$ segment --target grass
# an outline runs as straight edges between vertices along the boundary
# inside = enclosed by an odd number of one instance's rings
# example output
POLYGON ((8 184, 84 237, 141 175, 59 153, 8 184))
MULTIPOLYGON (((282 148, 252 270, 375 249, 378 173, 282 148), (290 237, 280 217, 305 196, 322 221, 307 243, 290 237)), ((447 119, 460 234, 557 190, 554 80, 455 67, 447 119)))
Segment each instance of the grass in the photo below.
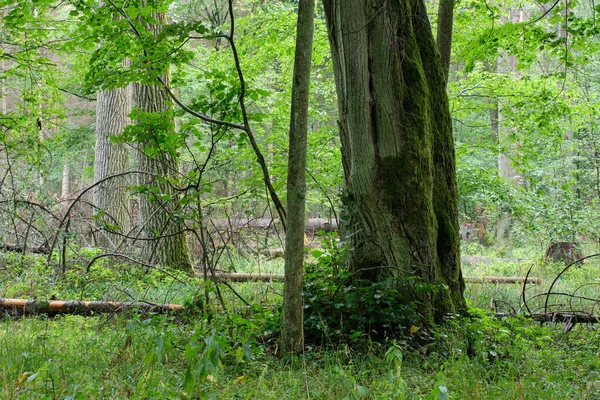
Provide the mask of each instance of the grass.
MULTIPOLYGON (((592 399, 600 397, 600 335, 590 327, 577 327, 567 335, 560 328, 542 327, 523 318, 497 319, 484 311, 492 299, 502 299, 519 307, 520 285, 468 285, 466 295, 473 307, 474 318, 451 318, 440 326, 418 329, 405 337, 378 343, 362 338, 348 344, 325 343, 308 346, 304 355, 292 358, 276 358, 277 343, 268 332, 276 328, 278 313, 272 306, 281 300, 281 283, 239 283, 233 288, 250 303, 265 305, 250 310, 237 308, 244 304, 225 287, 221 288, 230 312, 218 312, 214 292, 210 292, 211 307, 196 315, 185 317, 146 315, 97 316, 93 317, 61 316, 50 319, 43 316, 18 319, 0 318, 0 399, 189 399, 204 398, 227 399, 514 399, 592 399)), ((59 279, 38 258, 30 258, 19 264, 9 257, 0 260, 0 297, 49 298, 129 300, 138 299, 165 302, 186 302, 195 297, 204 298, 204 287, 200 280, 183 281, 157 272, 145 272, 122 266, 97 265, 87 275, 76 269, 59 279)), ((514 263, 498 261, 464 267, 464 275, 523 275, 534 261, 514 263)), ((561 281, 558 289, 567 292, 599 279, 598 263, 588 262, 584 266, 571 269, 561 281)), ((544 287, 532 286, 529 295, 546 290, 550 281, 564 266, 538 264, 531 274, 544 279, 544 287)), ((254 262, 234 260, 239 272, 257 272, 259 267, 254 262)), ((280 261, 261 261, 260 270, 264 272, 280 272, 280 261)), ((579 292, 599 297, 596 285, 586 285, 579 292)))

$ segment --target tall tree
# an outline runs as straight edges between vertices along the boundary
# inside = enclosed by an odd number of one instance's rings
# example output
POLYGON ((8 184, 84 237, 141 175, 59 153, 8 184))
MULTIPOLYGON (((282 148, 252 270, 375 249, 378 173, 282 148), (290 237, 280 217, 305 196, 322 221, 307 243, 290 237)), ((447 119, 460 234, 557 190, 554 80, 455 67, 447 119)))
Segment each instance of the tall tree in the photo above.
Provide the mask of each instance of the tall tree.
POLYGON ((438 11, 437 43, 438 50, 440 54, 441 64, 442 70, 447 81, 449 75, 449 68, 451 55, 452 35, 453 28, 454 0, 440 0, 438 11))
POLYGON ((306 166, 309 94, 314 22, 314 0, 300 0, 299 3, 292 93, 290 127, 289 134, 289 147, 287 193, 287 223, 285 249, 285 274, 282 337, 282 353, 293 353, 301 351, 303 347, 303 316, 302 297, 306 188, 306 166))
MULTIPOLYGON (((500 103, 496 102, 496 110, 492 109, 490 116, 492 128, 497 135, 499 148, 498 157, 498 171, 500 176, 513 184, 518 186, 522 179, 520 175, 516 170, 513 164, 515 151, 514 145, 510 143, 508 139, 512 128, 507 122, 503 114, 500 103)), ((500 210, 497 222, 496 231, 496 238, 499 243, 505 245, 510 245, 510 239, 513 220, 512 213, 508 210, 500 210)), ((517 57, 513 54, 506 54, 505 59, 505 70, 516 79, 520 78, 517 69, 517 57)), ((523 9, 511 9, 509 13, 510 19, 508 22, 515 24, 523 22, 523 9)), ((502 73, 503 62, 499 61, 496 66, 502 73)))
POLYGON ((372 281, 395 277, 407 302, 419 301, 424 318, 440 319, 445 313, 465 308, 464 284, 460 267, 457 198, 454 145, 444 76, 423 0, 376 0, 370 3, 359 0, 324 0, 338 96, 343 165, 347 189, 346 204, 349 210, 352 233, 349 266, 356 274, 372 281))
MULTIPOLYGON (((128 116, 131 108, 131 96, 129 86, 105 91, 100 91, 97 96, 96 117, 96 135, 94 181, 98 182, 111 176, 126 172, 129 166, 128 150, 125 144, 113 142, 110 137, 120 135, 128 124, 129 120, 128 116)), ((94 187, 93 197, 97 215, 101 226, 106 226, 112 230, 116 229, 126 233, 130 225, 129 200, 126 188, 127 179, 123 176, 108 179, 94 187)), ((112 235, 102 232, 97 237, 97 244, 101 246, 107 246, 116 238, 112 235)))
MULTIPOLYGON (((142 250, 144 258, 151 262, 166 265, 192 273, 193 271, 185 230, 185 225, 181 219, 181 208, 179 204, 178 194, 170 180, 176 180, 179 173, 179 167, 176 151, 172 149, 163 149, 175 134, 171 100, 165 88, 158 83, 154 85, 146 84, 134 84, 133 104, 142 112, 153 114, 159 118, 148 118, 137 123, 143 125, 147 139, 139 144, 136 158, 139 170, 147 173, 140 176, 138 183, 146 189, 139 196, 141 221, 145 239, 158 239, 156 240, 142 240, 142 250)), ((162 12, 155 12, 151 14, 154 22, 146 25, 147 29, 154 32, 155 36, 159 34, 162 25, 166 24, 166 14, 162 12)), ((159 79, 167 86, 170 84, 170 75, 168 65, 159 79)))

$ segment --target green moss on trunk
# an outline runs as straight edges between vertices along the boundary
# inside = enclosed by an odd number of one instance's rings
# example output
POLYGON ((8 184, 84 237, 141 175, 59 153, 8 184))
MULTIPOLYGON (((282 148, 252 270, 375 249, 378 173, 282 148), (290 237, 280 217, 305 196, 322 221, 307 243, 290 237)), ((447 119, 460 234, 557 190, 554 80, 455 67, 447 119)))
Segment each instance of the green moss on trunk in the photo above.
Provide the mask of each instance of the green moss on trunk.
POLYGON ((464 287, 460 267, 454 151, 450 117, 444 79, 439 58, 422 0, 377 1, 373 4, 357 0, 325 0, 324 4, 329 28, 340 111, 341 137, 352 229, 350 259, 351 268, 374 281, 396 276, 406 295, 406 303, 419 302, 424 318, 439 320, 444 314, 466 308, 463 296, 464 287), (365 274, 366 269, 379 272, 365 274))

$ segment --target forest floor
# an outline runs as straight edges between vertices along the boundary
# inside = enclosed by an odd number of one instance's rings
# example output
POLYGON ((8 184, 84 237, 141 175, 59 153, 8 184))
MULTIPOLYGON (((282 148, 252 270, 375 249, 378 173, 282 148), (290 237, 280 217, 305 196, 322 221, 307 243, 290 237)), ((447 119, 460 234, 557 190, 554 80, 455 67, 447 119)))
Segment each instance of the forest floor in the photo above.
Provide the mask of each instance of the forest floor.
MULTIPOLYGON (((600 335, 594 326, 576 326, 566 334, 562 324, 541 326, 522 317, 498 319, 489 308, 493 299, 519 308, 522 287, 518 284, 467 284, 466 295, 472 308, 472 318, 452 318, 438 326, 412 330, 408 337, 376 342, 362 337, 344 344, 324 342, 307 346, 305 353, 297 357, 280 358, 272 331, 276 330, 277 305, 281 300, 282 283, 272 282, 231 284, 238 294, 255 307, 249 309, 224 285, 220 289, 229 312, 206 311, 219 309, 216 293, 211 292, 209 307, 203 302, 205 286, 200 280, 184 280, 156 271, 136 271, 125 266, 95 265, 86 275, 74 267, 59 279, 39 258, 14 255, 0 255, 0 298, 114 300, 143 300, 187 304, 189 309, 202 302, 204 311, 188 315, 100 315, 92 317, 69 316, 12 318, 0 315, 0 399, 263 399, 600 399, 600 335)), ((488 257, 484 262, 463 267, 464 276, 524 276, 533 263, 531 275, 544 278, 544 285, 528 285, 527 298, 544 292, 565 266, 556 264, 545 265, 524 256, 519 262, 507 262, 485 249, 470 247, 463 249, 464 254, 488 257)), ((599 298, 600 263, 592 260, 565 273, 552 291, 583 294, 587 297, 599 298)), ((282 272, 282 260, 249 260, 241 258, 234 260, 238 272, 282 272)), ((542 295, 529 306, 542 304, 542 295)))

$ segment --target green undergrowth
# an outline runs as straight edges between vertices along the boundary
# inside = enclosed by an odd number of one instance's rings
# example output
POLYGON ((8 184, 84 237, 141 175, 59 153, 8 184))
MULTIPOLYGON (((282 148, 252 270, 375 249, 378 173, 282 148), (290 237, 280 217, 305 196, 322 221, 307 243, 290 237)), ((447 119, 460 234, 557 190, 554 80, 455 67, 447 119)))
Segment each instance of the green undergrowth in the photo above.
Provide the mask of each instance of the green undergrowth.
MULTIPOLYGON (((472 307, 469 317, 450 316, 438 326, 421 326, 408 310, 397 319, 404 328, 377 336, 367 330, 367 316, 386 316, 394 295, 379 296, 377 286, 366 292, 346 291, 342 297, 323 282, 319 266, 335 266, 342 255, 333 247, 310 255, 317 261, 309 270, 307 294, 330 291, 329 303, 306 301, 310 308, 319 305, 360 308, 364 314, 339 335, 330 329, 336 326, 333 316, 314 317, 324 310, 307 310, 307 336, 310 340, 303 355, 281 359, 278 350, 277 335, 282 288, 278 282, 232 283, 231 288, 204 284, 201 280, 179 276, 176 271, 146 271, 124 265, 97 264, 86 273, 79 267, 58 275, 36 256, 24 260, 8 257, 0 258, 0 297, 118 300, 141 299, 151 301, 185 303, 192 312, 181 315, 138 315, 134 313, 115 315, 10 318, 0 315, 0 399, 297 399, 592 399, 600 397, 600 335, 591 327, 577 326, 566 335, 562 325, 541 326, 522 317, 497 319, 488 307, 492 299, 503 300, 517 308, 520 304, 521 285, 467 284, 466 296, 472 307), (223 299, 227 310, 222 308, 219 297, 223 299)), ((532 275, 545 279, 543 285, 531 285, 527 295, 543 292, 565 265, 547 265, 531 258, 522 262, 499 260, 464 267, 464 276, 522 276, 533 263, 532 275)), ((579 290, 596 297, 599 266, 592 261, 568 271, 556 286, 562 291, 579 290)), ((254 272, 259 267, 248 260, 238 264, 238 272, 254 272)), ((330 275, 338 274, 342 282, 346 279, 342 270, 332 270, 330 275)), ((265 260, 261 267, 277 265, 265 260)))
POLYGON ((293 398, 334 399, 466 399, 540 399, 599 398, 600 386, 599 336, 593 331, 576 331, 567 336, 558 331, 540 327, 520 319, 498 320, 482 315, 469 319, 453 319, 438 327, 402 340, 375 343, 366 340, 338 346, 308 347, 302 356, 282 359, 273 355, 277 345, 261 339, 265 315, 243 316, 228 314, 182 321, 174 317, 156 316, 119 318, 62 316, 51 320, 44 317, 0 320, 0 399, 84 399, 95 398, 118 399, 184 399, 207 398, 272 399, 293 398))

